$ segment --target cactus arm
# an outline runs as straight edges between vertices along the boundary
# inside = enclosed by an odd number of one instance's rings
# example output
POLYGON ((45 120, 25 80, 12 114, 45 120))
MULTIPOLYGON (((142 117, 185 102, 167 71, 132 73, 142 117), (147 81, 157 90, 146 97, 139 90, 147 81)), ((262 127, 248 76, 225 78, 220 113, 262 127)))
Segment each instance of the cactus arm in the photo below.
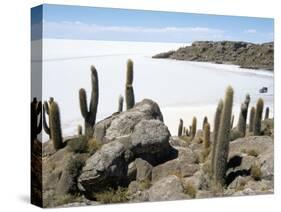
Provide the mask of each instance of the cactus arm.
POLYGON ((79 95, 80 109, 82 115, 84 119, 87 119, 88 115, 87 102, 87 97, 85 89, 81 88, 79 91, 79 95))
POLYGON ((89 119, 90 125, 93 127, 95 124, 97 111, 99 96, 98 76, 98 74, 94 66, 91 66, 91 80, 92 88, 90 104, 89 119))

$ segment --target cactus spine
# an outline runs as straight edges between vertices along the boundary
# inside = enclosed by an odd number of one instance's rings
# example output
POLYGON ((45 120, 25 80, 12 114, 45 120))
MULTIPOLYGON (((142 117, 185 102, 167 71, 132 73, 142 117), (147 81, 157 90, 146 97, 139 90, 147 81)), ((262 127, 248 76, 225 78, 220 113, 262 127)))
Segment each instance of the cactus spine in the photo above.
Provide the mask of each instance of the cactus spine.
POLYGON ((254 122, 254 127, 253 132, 254 130, 254 135, 261 135, 261 123, 263 110, 264 104, 263 99, 259 98, 257 102, 256 109, 255 117, 254 122))
POLYGON ((182 136, 183 128, 183 121, 181 118, 179 123, 178 130, 178 137, 182 136))
POLYGON ((190 134, 192 139, 195 137, 197 129, 196 130, 197 126, 197 121, 196 117, 193 117, 191 129, 190 134))
POLYGON ((210 147, 210 125, 207 121, 207 123, 205 123, 204 127, 203 136, 204 136, 203 140, 204 148, 206 148, 206 149, 210 147))
POLYGON ((270 111, 269 107, 266 107, 265 114, 265 119, 269 119, 269 109, 270 111))
POLYGON ((250 113, 249 128, 249 132, 253 132, 254 125, 255 113, 256 112, 255 107, 252 107, 250 113))
POLYGON ((91 83, 92 87, 90 105, 89 103, 89 108, 88 110, 87 101, 87 97, 85 89, 81 88, 79 91, 79 97, 80 107, 81 113, 84 119, 85 136, 90 137, 93 135, 93 128, 95 124, 99 97, 98 75, 98 74, 94 66, 91 66, 91 83))
POLYGON ((126 79, 125 92, 126 104, 127 110, 131 109, 135 104, 134 92, 133 87, 133 61, 129 59, 127 62, 127 68, 126 79))
POLYGON ((33 142, 36 138, 38 134, 42 131, 42 104, 40 100, 39 103, 35 97, 34 97, 32 102, 31 103, 31 141, 33 142), (39 124, 38 121, 38 116, 39 118, 39 124))
POLYGON ((118 101, 118 112, 122 112, 123 110, 123 103, 124 99, 122 95, 120 95, 118 101))
POLYGON ((216 109, 216 111, 214 121, 213 138, 214 143, 213 144, 212 150, 211 167, 211 171, 213 174, 214 168, 214 163, 215 153, 217 142, 217 138, 220 124, 222 109, 223 111, 223 101, 221 98, 216 109))
POLYGON ((57 150, 58 150, 63 147, 63 141, 61 128, 60 115, 59 107, 57 103, 53 101, 49 106, 49 112, 50 128, 51 136, 53 143, 54 148, 57 150))
POLYGON ((238 125, 237 127, 239 132, 241 133, 241 137, 244 137, 246 132, 246 127, 247 115, 247 111, 248 109, 246 104, 244 103, 242 103, 241 106, 240 112, 239 116, 238 125))
POLYGON ((217 137, 217 142, 215 150, 214 167, 214 177, 215 183, 220 185, 223 186, 225 182, 225 177, 227 165, 227 161, 229 152, 230 130, 232 112, 233 96, 233 91, 232 87, 229 86, 226 91, 223 107, 223 108, 220 121, 219 130, 217 137))

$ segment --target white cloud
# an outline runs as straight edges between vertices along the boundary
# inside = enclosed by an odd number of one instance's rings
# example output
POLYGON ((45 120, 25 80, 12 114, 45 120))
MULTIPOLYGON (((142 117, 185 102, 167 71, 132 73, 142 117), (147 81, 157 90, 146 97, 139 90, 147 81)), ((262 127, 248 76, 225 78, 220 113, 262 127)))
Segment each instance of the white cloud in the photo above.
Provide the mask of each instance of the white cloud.
POLYGON ((255 29, 248 29, 243 31, 245 32, 243 33, 249 34, 253 34, 257 33, 257 30, 255 29))
POLYGON ((119 36, 124 39, 133 39, 135 35, 137 37, 140 39, 143 37, 148 39, 149 37, 153 40, 160 39, 179 39, 194 40, 203 39, 207 40, 219 38, 223 37, 224 33, 224 30, 214 28, 202 27, 152 27, 130 26, 104 26, 93 24, 88 24, 81 22, 77 21, 71 22, 67 21, 59 22, 52 22, 44 21, 44 35, 47 37, 75 38, 84 39, 96 39, 94 38, 102 39, 100 38, 109 39, 120 39, 119 36))

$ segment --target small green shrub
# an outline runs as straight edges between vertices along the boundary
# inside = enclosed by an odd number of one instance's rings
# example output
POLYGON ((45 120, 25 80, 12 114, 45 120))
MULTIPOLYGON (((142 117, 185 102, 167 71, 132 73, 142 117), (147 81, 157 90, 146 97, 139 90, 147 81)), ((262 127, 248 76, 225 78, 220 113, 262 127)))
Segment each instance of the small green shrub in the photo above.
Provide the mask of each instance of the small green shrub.
POLYGON ((119 186, 117 190, 110 188, 108 190, 95 194, 95 197, 97 201, 104 204, 113 203, 119 203, 126 202, 128 201, 127 192, 127 188, 120 187, 119 186))
POLYGON ((261 166, 258 164, 253 164, 251 168, 251 177, 257 181, 261 180, 262 173, 261 170, 261 166))
POLYGON ((195 198, 197 193, 197 188, 196 190, 195 186, 190 183, 186 183, 184 186, 184 193, 188 195, 192 198, 195 198))
POLYGON ((87 136, 81 135, 83 136, 80 136, 76 138, 72 139, 67 142, 67 147, 70 152, 81 153, 87 153, 88 151, 88 147, 87 145, 88 141, 86 137, 87 136))

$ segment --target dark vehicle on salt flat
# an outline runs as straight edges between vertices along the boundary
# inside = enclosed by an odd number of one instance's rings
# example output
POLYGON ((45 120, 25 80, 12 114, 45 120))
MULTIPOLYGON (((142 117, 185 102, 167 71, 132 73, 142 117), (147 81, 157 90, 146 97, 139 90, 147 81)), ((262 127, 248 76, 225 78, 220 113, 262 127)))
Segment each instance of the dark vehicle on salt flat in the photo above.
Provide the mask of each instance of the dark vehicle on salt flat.
POLYGON ((268 92, 268 88, 267 87, 263 87, 258 91, 261 93, 267 93, 268 92))

